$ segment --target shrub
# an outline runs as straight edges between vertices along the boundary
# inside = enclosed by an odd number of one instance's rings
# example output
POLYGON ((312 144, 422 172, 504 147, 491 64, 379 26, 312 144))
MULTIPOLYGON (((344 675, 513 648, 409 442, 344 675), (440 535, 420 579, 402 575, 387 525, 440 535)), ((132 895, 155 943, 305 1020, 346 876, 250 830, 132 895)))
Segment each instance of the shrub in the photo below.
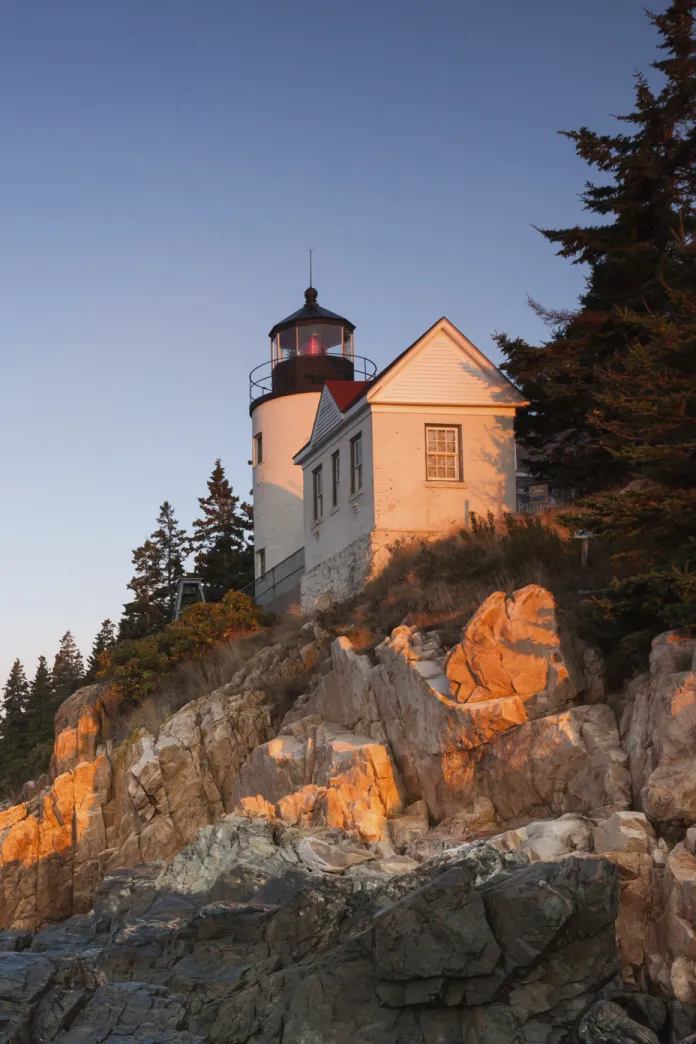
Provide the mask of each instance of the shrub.
POLYGON ((250 634, 260 629, 271 620, 249 597, 237 591, 229 591, 219 603, 196 604, 189 607, 180 618, 159 632, 140 639, 123 641, 101 655, 99 678, 109 682, 120 698, 134 704, 139 704, 158 690, 164 678, 169 675, 182 663, 200 659, 208 654, 213 647, 231 638, 250 634))
MULTIPOLYGON (((512 591, 517 587, 533 582, 550 585, 579 571, 579 549, 558 530, 531 516, 506 516, 499 524, 491 513, 484 517, 472 515, 472 528, 435 542, 397 542, 391 549, 391 559, 382 572, 367 584, 363 594, 349 606, 365 625, 384 635, 406 618, 422 627, 441 627, 453 641, 458 630, 488 595, 496 590, 512 591)), ((325 616, 326 626, 337 626, 342 609, 325 616)))
MULTIPOLYGON (((646 632, 626 638, 626 631, 607 618, 606 607, 601 595, 608 585, 620 583, 616 560, 609 542, 593 540, 587 568, 581 568, 581 545, 569 535, 574 521, 568 516, 566 529, 550 517, 506 515, 498 523, 491 513, 484 517, 472 516, 471 528, 430 544, 423 542, 400 542, 391 547, 392 557, 383 571, 367 584, 362 594, 346 605, 338 606, 322 615, 324 625, 339 630, 349 624, 370 629, 382 637, 404 620, 423 629, 438 628, 446 645, 453 645, 471 616, 491 593, 500 589, 508 594, 532 582, 551 589, 562 611, 573 616, 576 628, 585 640, 604 651, 612 684, 618 684, 645 659, 646 632)), ((655 622, 651 636, 660 628, 655 622)))

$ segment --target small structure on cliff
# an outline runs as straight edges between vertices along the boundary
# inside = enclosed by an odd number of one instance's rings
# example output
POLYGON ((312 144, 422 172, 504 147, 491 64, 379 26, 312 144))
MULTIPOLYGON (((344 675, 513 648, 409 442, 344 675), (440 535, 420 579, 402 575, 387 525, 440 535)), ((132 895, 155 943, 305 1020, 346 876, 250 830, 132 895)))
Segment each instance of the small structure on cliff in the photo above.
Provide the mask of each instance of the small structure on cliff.
POLYGON ((354 354, 354 324, 318 305, 316 289, 306 290, 304 307, 271 329, 271 361, 251 373, 256 601, 278 609, 301 597, 303 610, 310 612, 321 598, 343 599, 357 592, 369 576, 386 562, 389 547, 399 540, 440 537, 467 525, 471 512, 500 514, 516 510, 514 415, 525 400, 493 364, 444 316, 378 374, 373 363, 354 354))

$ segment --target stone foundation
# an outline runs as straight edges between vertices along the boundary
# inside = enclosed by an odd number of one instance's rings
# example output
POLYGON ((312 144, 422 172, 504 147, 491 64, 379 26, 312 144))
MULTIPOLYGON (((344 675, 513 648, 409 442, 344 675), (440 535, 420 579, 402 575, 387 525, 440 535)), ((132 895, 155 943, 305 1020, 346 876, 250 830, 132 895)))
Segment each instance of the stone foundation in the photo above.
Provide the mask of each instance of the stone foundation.
POLYGON ((341 602, 359 593, 369 579, 382 571, 389 561, 395 544, 411 545, 442 539, 451 535, 451 530, 434 532, 373 530, 359 538, 342 550, 305 572, 301 582, 301 608, 306 615, 335 602, 341 602))
POLYGON ((326 604, 343 601, 353 596, 362 589, 371 571, 373 558, 373 534, 369 533, 360 537, 341 551, 305 572, 301 582, 301 604, 303 612, 310 613, 326 604))

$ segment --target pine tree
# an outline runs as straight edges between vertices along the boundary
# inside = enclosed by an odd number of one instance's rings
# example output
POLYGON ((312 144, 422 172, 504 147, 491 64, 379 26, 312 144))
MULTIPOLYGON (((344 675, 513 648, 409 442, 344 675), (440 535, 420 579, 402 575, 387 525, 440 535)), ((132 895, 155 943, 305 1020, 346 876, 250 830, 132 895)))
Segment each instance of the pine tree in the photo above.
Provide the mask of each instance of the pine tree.
POLYGON ((41 754, 49 754, 53 739, 53 720, 57 704, 56 695, 50 671, 48 667, 46 657, 40 655, 36 671, 29 688, 29 694, 27 704, 27 716, 30 748, 40 747, 45 748, 36 760, 41 761, 41 754))
POLYGON ((100 657, 102 653, 112 648, 116 643, 115 625, 110 619, 106 619, 102 623, 100 628, 94 640, 91 653, 87 663, 87 671, 84 680, 86 684, 91 684, 95 682, 100 668, 100 657))
POLYGON ((156 596, 162 607, 168 623, 173 618, 178 580, 184 573, 184 564, 189 543, 186 531, 180 527, 175 517, 173 507, 166 501, 161 505, 157 520, 158 527, 151 536, 151 540, 161 553, 161 570, 163 583, 156 596))
POLYGON ((135 575, 127 586, 135 594, 133 600, 124 606, 124 613, 119 626, 119 639, 132 639, 146 636, 164 627, 173 617, 178 579, 184 574, 184 562, 189 546, 189 539, 184 529, 180 528, 170 503, 166 501, 161 505, 157 519, 157 527, 144 544, 134 550, 132 560, 135 567, 135 575))
POLYGON ((61 639, 59 650, 55 658, 52 673, 52 679, 56 703, 58 705, 80 687, 84 679, 84 665, 82 656, 77 647, 71 632, 67 631, 61 639))
POLYGON ((162 603, 162 591, 165 585, 162 548, 149 539, 133 551, 132 562, 135 567, 135 574, 127 586, 134 594, 133 600, 124 606, 124 613, 119 625, 119 639, 130 639, 143 637, 158 630, 168 622, 166 611, 162 603))
POLYGON ((29 688, 23 666, 17 658, 13 664, 8 678, 2 690, 3 697, 2 712, 3 710, 2 727, 3 739, 17 742, 19 738, 19 730, 25 726, 26 722, 25 718, 29 693, 29 688))
POLYGON ((29 694, 29 688, 21 661, 15 659, 8 678, 3 687, 2 720, 0 724, 0 780, 5 787, 15 784, 23 766, 29 746, 29 735, 27 715, 27 705, 29 694))
POLYGON ((235 495, 225 475, 224 469, 219 458, 207 483, 209 496, 198 499, 203 516, 193 523, 194 532, 192 543, 195 554, 196 572, 209 587, 212 598, 220 598, 230 589, 240 590, 253 579, 253 550, 249 542, 249 535, 252 528, 251 506, 240 502, 240 497, 235 495))
POLYGON ((601 602, 608 616, 630 618, 630 630, 654 632, 660 621, 671 627, 696 626, 696 235, 677 237, 665 280, 668 307, 660 313, 626 312, 622 318, 633 331, 633 344, 620 366, 604 370, 593 422, 605 449, 625 467, 633 483, 620 493, 602 491, 585 500, 578 523, 611 540, 618 549, 617 562, 618 578, 601 602))
MULTIPOLYGON (((587 184, 582 198, 586 209, 597 217, 599 224, 541 232, 562 256, 590 266, 586 289, 575 313, 553 313, 534 304, 535 309, 555 329, 550 339, 538 347, 502 334, 496 338, 506 359, 503 370, 521 389, 531 405, 518 416, 517 435, 538 460, 537 474, 584 492, 623 481, 628 473, 625 458, 609 453, 593 420, 601 371, 620 369, 631 339, 632 316, 664 313, 670 303, 664 278, 674 251, 674 233, 680 226, 689 237, 696 226, 693 204, 696 185, 696 42, 694 34, 695 0, 673 0, 664 15, 648 15, 660 34, 663 57, 652 65, 665 79, 662 88, 655 94, 644 75, 636 76, 636 105, 631 115, 619 117, 629 131, 603 136, 586 128, 566 133, 581 158, 610 179, 608 184, 587 184)), ((608 421, 612 406, 605 401, 601 410, 608 421)))

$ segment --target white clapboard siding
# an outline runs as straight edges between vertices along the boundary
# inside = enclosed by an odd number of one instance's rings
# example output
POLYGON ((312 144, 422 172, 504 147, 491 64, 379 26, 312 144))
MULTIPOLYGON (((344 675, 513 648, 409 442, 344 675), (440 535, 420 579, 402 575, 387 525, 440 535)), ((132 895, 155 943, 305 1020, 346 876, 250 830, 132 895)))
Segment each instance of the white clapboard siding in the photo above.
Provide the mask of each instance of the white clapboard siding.
POLYGON ((440 329, 423 338, 422 345, 415 345, 402 362, 384 376, 370 398, 376 403, 433 404, 452 404, 478 406, 491 405, 519 405, 522 398, 491 363, 476 358, 476 349, 469 353, 465 338, 460 342, 445 329, 440 329))
POLYGON ((319 404, 315 420, 310 443, 315 444, 319 442, 341 423, 342 415, 336 403, 325 386, 324 386, 319 404))

